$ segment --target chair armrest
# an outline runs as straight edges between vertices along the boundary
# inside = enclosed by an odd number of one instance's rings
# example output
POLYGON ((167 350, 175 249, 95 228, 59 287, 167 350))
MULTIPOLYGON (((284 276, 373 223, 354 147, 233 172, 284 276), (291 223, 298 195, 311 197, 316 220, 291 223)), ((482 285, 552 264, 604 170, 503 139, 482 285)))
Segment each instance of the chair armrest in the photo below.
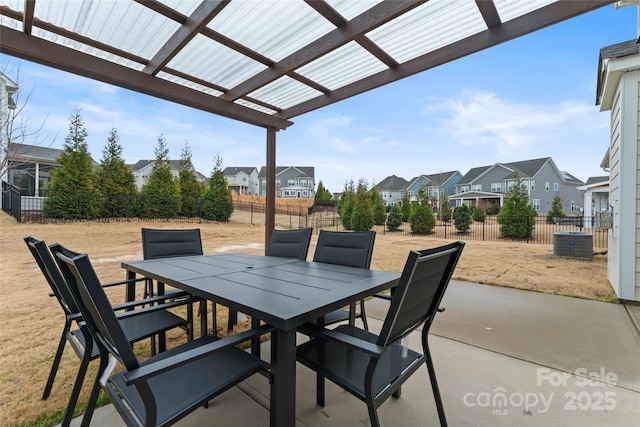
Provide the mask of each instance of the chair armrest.
POLYGON ((158 303, 163 303, 169 299, 173 302, 177 302, 183 305, 189 302, 188 299, 189 298, 177 301, 172 301, 178 298, 191 297, 192 295, 186 292, 182 292, 169 295, 160 295, 153 297, 128 302, 114 305, 112 307, 114 311, 127 309, 142 305, 158 303))
POLYGON ((129 386, 137 382, 146 380, 155 376, 200 359, 234 346, 245 341, 249 340, 255 336, 259 336, 269 332, 273 329, 270 325, 263 325, 263 326, 212 342, 157 361, 130 371, 123 374, 125 384, 129 386))
POLYGON ((121 285, 134 283, 144 281, 150 281, 151 279, 144 277, 140 277, 142 278, 131 279, 127 279, 120 281, 111 282, 105 283, 101 285, 103 288, 121 285))
POLYGON ((182 306, 186 304, 186 301, 173 301, 175 302, 163 303, 165 304, 154 305, 134 310, 126 311, 123 313, 118 313, 117 315, 118 319, 128 318, 131 317, 138 316, 143 314, 160 310, 165 310, 170 308, 182 306))
POLYGON ((320 337, 329 339, 360 350, 374 357, 379 357, 384 353, 385 348, 376 344, 331 329, 323 328, 313 324, 308 323, 298 328, 299 332, 306 334, 312 337, 320 337))

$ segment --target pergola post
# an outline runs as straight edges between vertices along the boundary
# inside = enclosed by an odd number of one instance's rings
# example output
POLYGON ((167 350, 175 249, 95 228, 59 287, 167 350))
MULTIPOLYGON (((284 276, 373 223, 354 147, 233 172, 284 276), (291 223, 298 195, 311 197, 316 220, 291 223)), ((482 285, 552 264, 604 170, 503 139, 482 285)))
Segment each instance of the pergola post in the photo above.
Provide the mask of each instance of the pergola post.
POLYGON ((267 253, 272 232, 275 227, 275 202, 276 194, 275 190, 276 174, 276 129, 272 127, 267 127, 266 153, 266 194, 265 217, 265 254, 267 253))

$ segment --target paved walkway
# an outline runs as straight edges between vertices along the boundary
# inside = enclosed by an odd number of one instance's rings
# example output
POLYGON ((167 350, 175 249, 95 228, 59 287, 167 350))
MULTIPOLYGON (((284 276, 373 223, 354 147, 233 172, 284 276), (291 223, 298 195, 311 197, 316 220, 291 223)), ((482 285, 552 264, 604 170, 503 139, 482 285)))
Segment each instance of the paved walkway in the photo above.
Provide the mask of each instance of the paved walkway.
MULTIPOLYGON (((445 312, 438 315, 431 331, 430 342, 449 426, 599 426, 640 427, 640 306, 626 306, 505 288, 453 281, 444 299, 445 312)), ((268 426, 269 387, 265 378, 257 375, 214 400, 208 409, 201 408, 178 424, 184 426, 268 426)), ((337 426, 368 425, 367 406, 328 382, 325 409, 315 405, 315 376, 307 369, 299 364, 297 383, 297 425, 302 426, 337 426)), ((426 369, 422 368, 404 385, 401 399, 390 399, 379 408, 382 426, 416 426, 437 425, 437 416, 426 369)), ((96 409, 92 426, 124 426, 112 405, 96 409)), ((371 330, 380 330, 388 302, 374 299, 367 303, 371 330)), ((410 345, 420 349, 419 334, 412 334, 410 345)), ((265 343, 262 354, 269 355, 269 343, 265 343)), ((80 419, 75 419, 73 425, 79 425, 80 419)))

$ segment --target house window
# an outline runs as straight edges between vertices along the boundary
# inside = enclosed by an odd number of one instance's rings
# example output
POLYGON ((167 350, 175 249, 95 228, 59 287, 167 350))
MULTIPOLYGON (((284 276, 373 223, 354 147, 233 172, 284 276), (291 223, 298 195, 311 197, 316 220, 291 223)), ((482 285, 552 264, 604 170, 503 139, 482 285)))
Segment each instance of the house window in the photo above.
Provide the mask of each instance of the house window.
POLYGON ((551 183, 547 182, 545 184, 545 191, 548 192, 549 192, 550 188, 550 184, 551 183))
POLYGON ((480 184, 476 184, 472 185, 471 189, 473 190, 471 191, 482 191, 482 185, 480 184))
POLYGON ((300 185, 305 186, 306 186, 307 182, 307 180, 305 179, 301 179, 299 183, 300 185))
POLYGON ((309 195, 309 192, 306 190, 303 191, 303 196, 306 197, 310 196, 309 195))
POLYGON ((262 181, 261 179, 262 185, 262 186, 266 186, 266 181, 264 178, 262 181))
POLYGON ((502 187, 501 183, 492 183, 491 186, 491 192, 498 193, 500 193, 502 189, 502 187))
POLYGON ((287 185, 290 186, 294 186, 296 183, 294 179, 290 179, 287 181, 287 185))
POLYGON ((247 180, 246 176, 245 178, 244 176, 242 179, 243 182, 246 182, 247 180))
POLYGON ((507 184, 507 191, 510 191, 514 184, 514 182, 512 181, 508 181, 507 184))
POLYGON ((276 181, 276 185, 279 186, 281 185, 281 182, 278 178, 276 181))
POLYGON ((570 209, 572 212, 575 211, 576 205, 575 207, 575 203, 576 202, 572 201, 570 203, 570 209))
POLYGON ((470 191, 469 190, 469 186, 461 186, 460 188, 460 192, 462 193, 470 191))
POLYGON ((539 211, 540 209, 540 199, 533 199, 532 201, 532 205, 534 209, 534 210, 539 211))
POLYGON ((530 184, 530 190, 533 191, 535 190, 535 181, 531 181, 530 184))
POLYGON ((554 183, 554 191, 557 192, 559 191, 559 183, 554 183))

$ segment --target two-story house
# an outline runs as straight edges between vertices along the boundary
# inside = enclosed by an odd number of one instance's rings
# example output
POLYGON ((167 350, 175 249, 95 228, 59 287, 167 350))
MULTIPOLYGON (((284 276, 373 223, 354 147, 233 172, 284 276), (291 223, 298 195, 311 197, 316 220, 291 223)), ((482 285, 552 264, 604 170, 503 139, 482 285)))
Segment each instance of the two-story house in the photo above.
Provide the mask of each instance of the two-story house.
MULTIPOLYGON (((137 189, 140 190, 148 181, 152 171, 155 160, 141 160, 136 163, 128 165, 134 176, 137 189)), ((173 178, 179 178, 180 160, 168 160, 173 178)), ((205 182, 207 178, 202 174, 196 171, 195 170, 197 179, 200 182, 205 182)))
POLYGON ((403 178, 394 175, 387 177, 372 188, 378 191, 387 206, 392 206, 398 204, 400 204, 409 184, 409 182, 403 178))
POLYGON ((445 194, 448 196, 455 193, 455 188, 458 181, 462 178, 462 174, 458 171, 451 171, 434 174, 418 176, 410 180, 406 190, 412 201, 417 200, 418 193, 421 189, 431 202, 435 209, 440 208, 440 201, 445 194))
MULTIPOLYGON (((293 166, 288 167, 276 167, 276 197, 293 198, 315 198, 315 167, 293 166)), ((259 182, 259 195, 266 195, 266 167, 262 166, 258 176, 259 182)))
POLYGON ((583 197, 577 188, 585 183, 574 176, 559 169, 551 157, 542 158, 508 163, 497 163, 493 165, 473 168, 459 180, 456 186, 456 193, 449 198, 456 201, 456 205, 467 204, 485 209, 496 203, 503 205, 504 197, 519 178, 528 193, 530 202, 538 214, 545 214, 550 210, 552 201, 556 194, 560 195, 565 213, 569 215, 582 213, 583 203, 583 197))
POLYGON ((256 167, 228 167, 223 170, 224 177, 230 190, 236 194, 259 195, 259 187, 258 172, 256 167))

